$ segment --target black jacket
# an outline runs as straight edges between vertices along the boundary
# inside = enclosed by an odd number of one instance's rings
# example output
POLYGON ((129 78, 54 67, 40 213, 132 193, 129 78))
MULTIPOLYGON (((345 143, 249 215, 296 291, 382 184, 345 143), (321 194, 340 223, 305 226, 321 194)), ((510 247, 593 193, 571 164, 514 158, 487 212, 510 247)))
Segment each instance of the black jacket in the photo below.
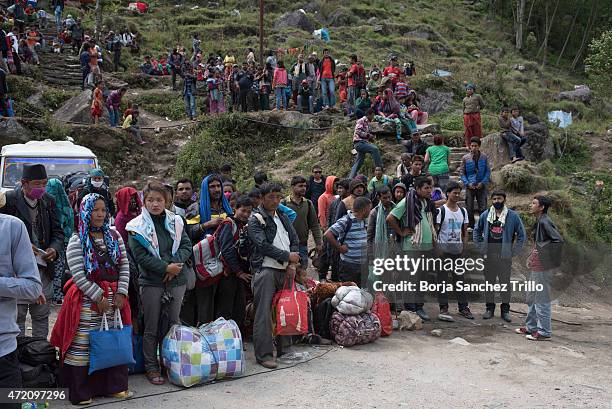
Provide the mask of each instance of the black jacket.
MULTIPOLYGON (((59 222, 56 210, 56 205, 54 200, 50 195, 46 194, 40 199, 42 227, 43 234, 39 239, 41 240, 40 247, 45 250, 48 248, 54 248, 58 254, 64 250, 64 234, 59 222)), ((32 221, 30 218, 30 212, 24 198, 21 186, 17 186, 14 190, 6 192, 6 205, 0 209, 0 213, 11 215, 18 218, 23 221, 30 237, 32 237, 32 221)))
POLYGON ((413 149, 415 150, 414 154, 422 156, 425 156, 427 148, 429 146, 425 141, 421 140, 415 144, 414 144, 412 140, 408 140, 405 144, 406 153, 413 154, 413 149))
POLYGON ((533 227, 534 241, 538 250, 538 255, 541 263, 546 270, 551 269, 560 264, 558 258, 562 256, 562 247, 564 240, 557 230, 555 225, 547 214, 543 214, 536 222, 533 227))
MULTIPOLYGON (((281 263, 288 262, 289 258, 289 252, 280 249, 272 245, 277 232, 277 227, 273 217, 261 205, 256 211, 264 217, 265 222, 265 226, 262 226, 257 217, 253 214, 250 218, 247 226, 248 236, 253 245, 251 253, 251 264, 254 273, 260 270, 265 256, 271 257, 281 263)), ((298 252, 299 244, 299 240, 296 232, 291 222, 285 214, 277 211, 277 215, 280 219, 289 236, 290 242, 290 252, 298 252)))
POLYGON ((232 222, 227 221, 223 223, 218 231, 217 239, 221 256, 232 274, 235 274, 239 272, 248 272, 249 268, 248 263, 245 263, 239 255, 236 247, 240 232, 245 227, 245 223, 232 217, 226 218, 232 222))
POLYGON ((327 58, 329 58, 331 61, 331 65, 332 75, 335 79, 335 76, 336 64, 334 59, 330 57, 325 57, 319 62, 318 66, 320 75, 322 75, 323 71, 323 61, 327 58))

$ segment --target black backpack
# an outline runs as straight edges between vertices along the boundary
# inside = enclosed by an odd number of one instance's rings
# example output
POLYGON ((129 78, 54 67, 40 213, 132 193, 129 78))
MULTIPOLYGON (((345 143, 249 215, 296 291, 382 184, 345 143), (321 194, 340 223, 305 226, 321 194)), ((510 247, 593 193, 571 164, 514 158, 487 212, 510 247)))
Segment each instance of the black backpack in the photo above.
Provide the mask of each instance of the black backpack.
POLYGON ((22 386, 25 388, 52 388, 56 387, 57 379, 56 371, 54 370, 52 366, 44 364, 33 366, 23 363, 19 363, 22 379, 22 386))
POLYGON ((332 339, 330 328, 330 323, 332 315, 336 310, 331 303, 332 298, 331 297, 319 302, 314 309, 313 314, 313 325, 315 334, 327 339, 332 339))
POLYGON ((57 356, 55 348, 43 337, 22 337, 17 337, 17 349, 19 362, 33 366, 44 365, 57 365, 57 356))

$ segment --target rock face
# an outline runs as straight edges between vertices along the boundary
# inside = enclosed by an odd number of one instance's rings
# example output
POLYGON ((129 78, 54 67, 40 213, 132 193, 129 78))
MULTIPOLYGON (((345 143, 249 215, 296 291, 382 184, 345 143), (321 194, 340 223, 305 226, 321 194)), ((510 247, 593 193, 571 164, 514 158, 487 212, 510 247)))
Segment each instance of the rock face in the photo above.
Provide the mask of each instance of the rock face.
POLYGON ((429 115, 433 115, 446 109, 452 103, 453 95, 455 95, 451 92, 447 92, 431 89, 426 89, 424 93, 422 93, 420 97, 421 107, 422 110, 428 112, 429 115))
POLYGON ((34 136, 31 131, 20 124, 14 117, 10 117, 5 120, 0 121, 0 146, 12 144, 18 144, 27 142, 34 139, 34 136))
POLYGON ((291 12, 287 12, 282 15, 276 20, 275 25, 275 29, 288 28, 299 28, 310 33, 314 30, 314 26, 310 20, 304 12, 300 10, 298 10, 291 12))
POLYGON ((585 85, 582 85, 571 91, 566 91, 562 92, 557 95, 556 100, 568 100, 573 101, 582 102, 586 104, 590 104, 591 98, 591 91, 589 87, 585 85))
MULTIPOLYGON (((535 163, 538 163, 544 160, 553 158, 555 154, 554 142, 550 136, 546 124, 540 122, 534 124, 525 126, 525 133, 527 140, 521 149, 526 159, 535 163)), ((490 165, 493 170, 498 170, 510 162, 508 143, 502 138, 500 133, 495 133, 486 136, 482 140, 481 151, 488 156, 490 165)))
POLYGON ((327 20, 329 26, 333 27, 350 26, 353 21, 352 15, 345 9, 339 8, 330 15, 327 20))
POLYGON ((82 125, 76 125, 71 128, 70 135, 75 141, 75 143, 88 147, 97 152, 99 151, 106 152, 116 152, 126 145, 126 141, 127 133, 121 129, 100 126, 82 125))

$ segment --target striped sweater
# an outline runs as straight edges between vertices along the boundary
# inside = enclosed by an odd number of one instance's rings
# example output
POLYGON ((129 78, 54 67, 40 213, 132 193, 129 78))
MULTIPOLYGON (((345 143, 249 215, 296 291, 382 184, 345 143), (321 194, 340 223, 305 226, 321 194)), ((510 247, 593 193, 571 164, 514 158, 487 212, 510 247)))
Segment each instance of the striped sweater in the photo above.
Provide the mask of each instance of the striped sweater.
MULTIPOLYGON (((84 295, 93 301, 97 302, 101 300, 104 292, 100 286, 86 277, 84 267, 83 252, 79 236, 75 234, 71 237, 68 245, 66 254, 68 267, 74 282, 84 295)), ((121 294, 128 295, 129 278, 130 277, 129 264, 126 254, 126 249, 121 236, 117 233, 117 239, 119 243, 121 258, 119 262, 119 276, 117 293, 121 294)), ((102 239, 96 239, 96 243, 100 248, 105 249, 105 245, 102 239)))

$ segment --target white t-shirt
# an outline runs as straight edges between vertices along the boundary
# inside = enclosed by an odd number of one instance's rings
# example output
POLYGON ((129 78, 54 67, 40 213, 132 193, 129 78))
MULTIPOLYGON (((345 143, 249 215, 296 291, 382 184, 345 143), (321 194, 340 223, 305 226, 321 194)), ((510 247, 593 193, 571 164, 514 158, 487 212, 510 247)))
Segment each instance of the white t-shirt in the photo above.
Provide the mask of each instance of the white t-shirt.
MULTIPOLYGON (((289 235, 287 231, 284 227, 281 220, 275 212, 274 218, 277 228, 276 235, 274 239, 272 244, 273 246, 285 251, 290 252, 290 242, 289 235)), ((265 256, 262 263, 262 267, 266 267, 278 269, 284 269, 288 266, 288 262, 280 263, 276 260, 270 257, 265 256)))
MULTIPOLYGON (((454 254, 460 254, 462 249, 462 225, 467 225, 468 223, 467 212, 458 207, 456 211, 452 211, 444 204, 445 217, 440 227, 438 238, 438 242, 442 250, 447 253, 454 254)), ((441 207, 436 217, 436 224, 440 224, 442 213, 441 207)))

